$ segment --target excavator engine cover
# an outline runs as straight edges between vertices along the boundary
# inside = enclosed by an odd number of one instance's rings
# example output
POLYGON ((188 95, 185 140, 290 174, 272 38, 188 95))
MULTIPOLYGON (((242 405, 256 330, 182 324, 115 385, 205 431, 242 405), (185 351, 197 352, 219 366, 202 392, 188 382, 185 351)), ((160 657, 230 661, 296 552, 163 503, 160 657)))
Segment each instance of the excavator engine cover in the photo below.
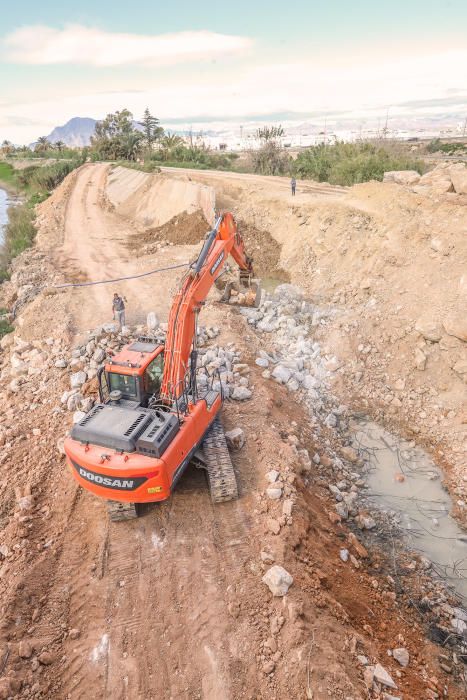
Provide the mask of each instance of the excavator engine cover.
POLYGON ((129 452, 135 452, 137 439, 141 434, 151 423, 151 412, 145 408, 132 409, 125 406, 102 404, 96 404, 87 415, 74 425, 70 436, 77 441, 129 452))
POLYGON ((158 458, 162 456, 168 446, 179 430, 179 422, 176 415, 157 410, 153 412, 153 420, 145 429, 136 442, 136 452, 158 458))

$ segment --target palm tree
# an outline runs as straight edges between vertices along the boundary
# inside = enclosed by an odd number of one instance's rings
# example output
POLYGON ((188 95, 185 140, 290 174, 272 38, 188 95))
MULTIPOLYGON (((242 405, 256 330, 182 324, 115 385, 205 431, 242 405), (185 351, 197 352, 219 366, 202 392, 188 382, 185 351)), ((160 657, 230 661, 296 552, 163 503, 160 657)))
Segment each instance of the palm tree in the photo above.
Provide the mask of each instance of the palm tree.
POLYGON ((179 136, 175 134, 170 134, 170 133, 162 138, 161 143, 165 149, 170 150, 183 143, 183 139, 179 136))
POLYGON ((120 139, 120 146, 122 150, 122 155, 124 159, 132 161, 136 161, 141 154, 142 148, 142 144, 144 137, 142 133, 134 131, 124 136, 120 139))
POLYGON ((60 152, 62 152, 62 151, 66 146, 65 142, 59 140, 57 141, 56 141, 54 145, 56 149, 60 152))
POLYGON ((5 139, 2 143, 1 146, 1 151, 6 155, 8 155, 12 153, 15 149, 14 145, 9 141, 5 139))
POLYGON ((47 137, 43 136, 39 137, 35 146, 35 151, 38 152, 44 152, 51 149, 52 147, 51 143, 48 141, 47 137))

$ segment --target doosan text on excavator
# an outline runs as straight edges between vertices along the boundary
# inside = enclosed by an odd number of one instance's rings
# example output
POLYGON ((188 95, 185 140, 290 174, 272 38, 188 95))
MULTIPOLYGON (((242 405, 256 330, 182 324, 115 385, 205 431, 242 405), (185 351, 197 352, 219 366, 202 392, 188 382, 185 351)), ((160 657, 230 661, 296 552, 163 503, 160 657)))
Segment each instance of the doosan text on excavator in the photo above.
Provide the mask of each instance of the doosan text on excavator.
MULTIPOLYGON (((234 499, 238 496, 236 480, 219 415, 223 403, 222 386, 213 374, 207 387, 200 390, 197 384, 197 325, 198 315, 212 286, 219 277, 230 254, 240 268, 240 282, 246 293, 243 297, 248 305, 258 305, 261 287, 253 278, 252 261, 245 252, 245 247, 232 214, 226 213, 219 217, 213 229, 207 235, 197 259, 189 268, 172 303, 165 344, 143 337, 128 345, 107 361, 98 373, 100 401, 75 425, 65 443, 67 461, 74 477, 82 487, 107 500, 111 520, 124 520, 138 516, 137 504, 167 500, 191 459, 206 470, 212 501, 219 502, 234 499)), ((228 299, 233 285, 230 281, 224 289, 224 300, 228 299)))

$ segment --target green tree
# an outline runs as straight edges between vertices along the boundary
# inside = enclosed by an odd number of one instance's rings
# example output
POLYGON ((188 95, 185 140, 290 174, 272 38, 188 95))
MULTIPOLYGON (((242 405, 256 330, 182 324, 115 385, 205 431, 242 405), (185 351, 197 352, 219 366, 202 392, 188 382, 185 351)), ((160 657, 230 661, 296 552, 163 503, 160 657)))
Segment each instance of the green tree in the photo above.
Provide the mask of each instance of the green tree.
POLYGON ((55 142, 54 147, 61 153, 65 147, 66 145, 63 141, 59 140, 55 142))
POLYGON ((265 175, 284 175, 288 173, 290 169, 290 161, 287 154, 275 140, 267 140, 259 149, 255 150, 250 153, 250 158, 252 162, 254 172, 265 175))
POLYGON ((42 152, 42 153, 51 149, 52 148, 51 144, 45 136, 42 136, 38 138, 34 151, 38 152, 42 152))
POLYGON ((250 157, 254 172, 267 175, 285 175, 289 170, 289 158, 282 148, 278 139, 284 135, 284 128, 280 125, 278 126, 267 126, 257 129, 256 136, 261 142, 260 148, 251 152, 250 157))
POLYGON ((91 150, 94 157, 106 160, 118 160, 123 159, 136 160, 142 150, 142 146, 143 134, 135 129, 132 114, 127 108, 123 110, 108 114, 102 121, 97 122, 94 135, 91 140, 91 150))
POLYGON ((164 133, 164 129, 159 126, 159 119, 154 116, 150 113, 149 108, 146 108, 141 122, 138 123, 142 126, 144 135, 145 141, 149 149, 152 149, 153 144, 162 137, 164 133))
POLYGON ((136 131, 123 135, 119 140, 119 157, 125 160, 135 161, 142 155, 144 138, 143 133, 136 131))
POLYGON ((280 124, 279 126, 267 126, 257 129, 256 133, 256 137, 261 141, 265 142, 276 141, 280 137, 284 135, 284 129, 280 124))

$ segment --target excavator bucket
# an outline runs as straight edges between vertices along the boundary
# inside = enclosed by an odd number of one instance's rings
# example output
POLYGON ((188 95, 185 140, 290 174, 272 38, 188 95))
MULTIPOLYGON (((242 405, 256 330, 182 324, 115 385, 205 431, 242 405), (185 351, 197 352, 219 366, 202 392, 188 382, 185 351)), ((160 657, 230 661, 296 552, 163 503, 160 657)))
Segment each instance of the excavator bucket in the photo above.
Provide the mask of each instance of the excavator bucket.
POLYGON ((227 281, 223 290, 221 301, 234 305, 259 308, 261 301, 261 287, 260 280, 256 278, 252 278, 248 273, 244 273, 240 271, 239 279, 227 281))

